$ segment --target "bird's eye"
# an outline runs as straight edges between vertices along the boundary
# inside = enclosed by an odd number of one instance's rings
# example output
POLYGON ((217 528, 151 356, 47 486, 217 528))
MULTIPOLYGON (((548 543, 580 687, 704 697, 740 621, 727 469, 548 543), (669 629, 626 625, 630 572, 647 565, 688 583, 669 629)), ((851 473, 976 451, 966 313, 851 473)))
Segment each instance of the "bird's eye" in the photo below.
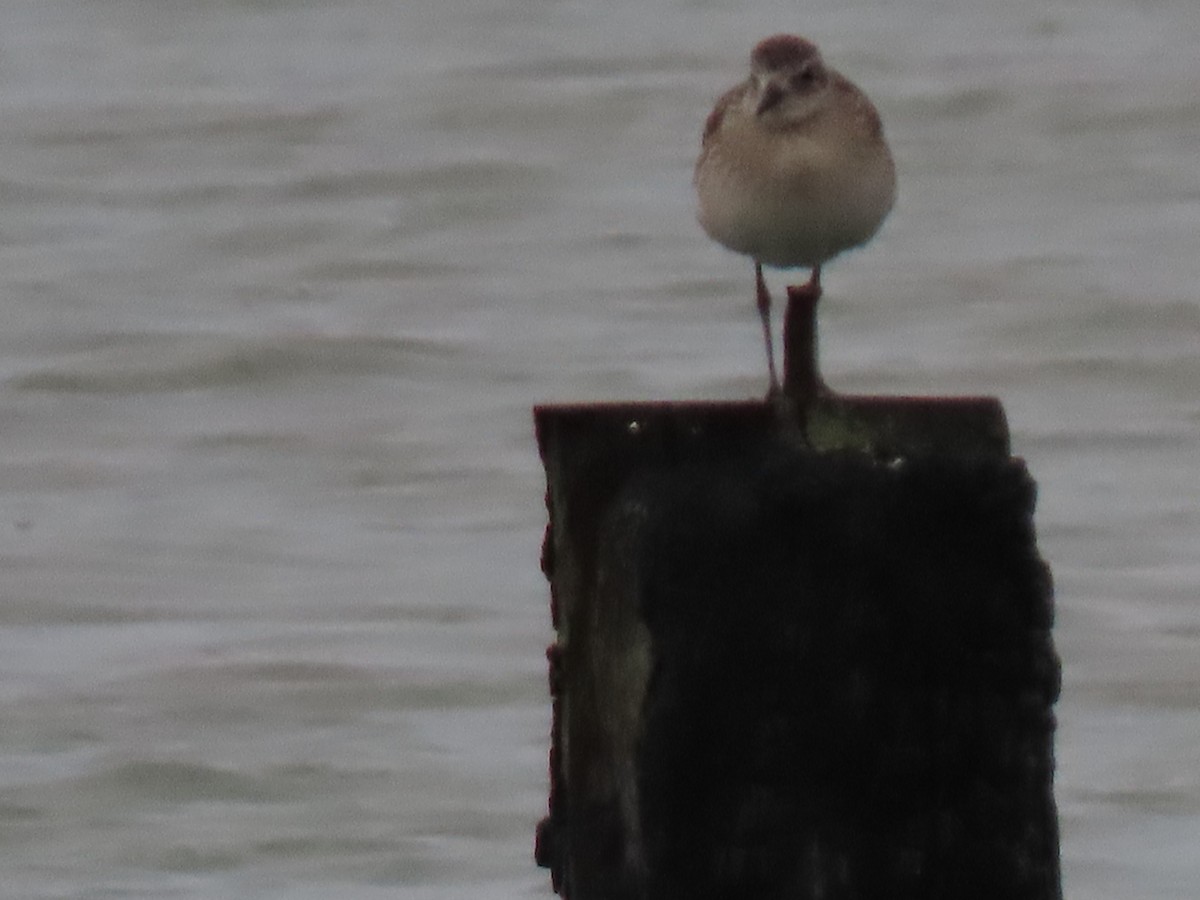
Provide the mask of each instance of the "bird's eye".
POLYGON ((812 88, 817 82, 818 78, 818 74, 814 66, 809 65, 792 75, 789 82, 791 87, 797 91, 803 91, 812 88))

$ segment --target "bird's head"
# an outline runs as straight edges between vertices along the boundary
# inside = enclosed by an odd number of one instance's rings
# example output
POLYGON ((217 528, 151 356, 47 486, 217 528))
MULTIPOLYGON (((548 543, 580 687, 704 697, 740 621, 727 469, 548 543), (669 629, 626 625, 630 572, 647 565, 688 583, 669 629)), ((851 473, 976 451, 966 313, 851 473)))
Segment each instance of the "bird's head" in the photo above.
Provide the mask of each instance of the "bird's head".
POLYGON ((768 126, 782 128, 797 124, 812 116, 821 109, 828 95, 831 79, 817 46, 804 38, 791 35, 776 35, 760 41, 751 54, 751 101, 754 107, 754 114, 768 126))

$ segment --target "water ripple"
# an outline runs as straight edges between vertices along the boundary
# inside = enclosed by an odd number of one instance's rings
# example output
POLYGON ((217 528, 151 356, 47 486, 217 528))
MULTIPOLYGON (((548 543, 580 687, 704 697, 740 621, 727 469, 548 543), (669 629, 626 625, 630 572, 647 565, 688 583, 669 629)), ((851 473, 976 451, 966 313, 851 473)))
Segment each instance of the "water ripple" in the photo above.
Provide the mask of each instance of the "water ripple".
POLYGON ((126 336, 77 362, 38 370, 11 379, 8 384, 21 390, 72 393, 133 394, 227 388, 298 378, 406 373, 430 359, 448 358, 460 351, 448 342, 414 338, 300 336, 258 340, 187 336, 126 336))

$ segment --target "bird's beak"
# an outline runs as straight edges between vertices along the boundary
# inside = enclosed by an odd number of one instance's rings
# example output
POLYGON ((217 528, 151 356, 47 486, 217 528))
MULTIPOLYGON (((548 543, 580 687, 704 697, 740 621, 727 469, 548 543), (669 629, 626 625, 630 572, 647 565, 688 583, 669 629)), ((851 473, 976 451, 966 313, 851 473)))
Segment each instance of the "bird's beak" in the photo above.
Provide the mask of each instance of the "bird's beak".
POLYGON ((784 91, 780 86, 773 82, 769 82, 766 87, 763 93, 756 111, 756 115, 761 115, 777 105, 784 98, 784 91))

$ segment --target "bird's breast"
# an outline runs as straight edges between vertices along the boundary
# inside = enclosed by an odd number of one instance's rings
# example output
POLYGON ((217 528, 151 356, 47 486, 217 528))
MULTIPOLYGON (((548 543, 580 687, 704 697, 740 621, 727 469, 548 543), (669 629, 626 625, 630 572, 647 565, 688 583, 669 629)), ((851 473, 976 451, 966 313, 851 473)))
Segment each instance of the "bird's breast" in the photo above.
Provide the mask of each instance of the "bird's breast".
POLYGON ((815 266, 872 237, 893 204, 895 187, 892 159, 881 137, 845 127, 848 122, 818 122, 807 128, 771 132, 749 118, 728 124, 706 147, 696 169, 696 186, 700 203, 699 220, 708 234, 723 245, 771 265, 783 267, 815 266))

